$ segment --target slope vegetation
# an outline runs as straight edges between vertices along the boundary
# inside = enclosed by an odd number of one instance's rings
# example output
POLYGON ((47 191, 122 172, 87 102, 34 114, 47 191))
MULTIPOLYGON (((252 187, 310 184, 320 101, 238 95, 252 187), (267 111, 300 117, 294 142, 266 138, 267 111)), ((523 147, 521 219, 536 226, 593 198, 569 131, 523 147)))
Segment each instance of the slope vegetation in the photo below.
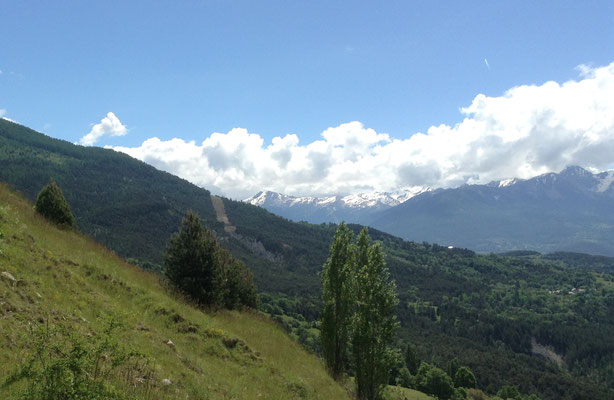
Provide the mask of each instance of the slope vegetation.
MULTIPOLYGON (((376 230, 370 230, 371 238, 383 242, 392 277, 396 280, 400 302, 397 312, 402 326, 398 338, 398 348, 412 342, 420 359, 443 368, 455 357, 475 372, 479 388, 493 394, 506 384, 518 385, 523 393, 536 393, 545 399, 614 398, 614 345, 610 338, 614 336, 614 259, 566 253, 543 255, 533 252, 516 252, 506 256, 476 254, 472 251, 417 242, 407 242, 376 230), (533 352, 532 342, 561 356, 563 363, 559 366, 533 352)), ((319 274, 336 226, 295 223, 254 206, 226 199, 214 200, 234 230, 225 231, 225 221, 218 222, 209 192, 124 155, 109 150, 81 147, 50 138, 21 126, 0 119, 0 177, 32 198, 52 176, 63 190, 82 230, 122 255, 158 265, 169 236, 179 225, 182 216, 189 207, 200 213, 205 223, 215 231, 220 242, 236 257, 242 258, 254 273, 255 281, 262 294, 262 310, 270 314, 305 345, 317 351, 317 326, 320 280, 319 274)), ((350 227, 357 233, 362 227, 355 225, 350 227)))
MULTIPOLYGON (((91 240, 78 233, 60 230, 33 212, 31 204, 12 192, 4 185, 0 185, 0 273, 0 349, 0 382, 4 381, 34 350, 31 332, 43 328, 79 337, 86 342, 94 342, 102 336, 109 321, 114 320, 119 326, 113 333, 113 339, 128 350, 138 351, 139 356, 116 370, 108 379, 117 389, 136 398, 153 399, 201 399, 260 398, 275 399, 306 398, 338 399, 349 398, 346 390, 328 377, 319 360, 305 351, 278 326, 257 312, 203 312, 173 296, 161 285, 158 276, 130 265, 91 240)), ((1 389, 3 398, 12 398, 29 383, 24 381, 1 389)))

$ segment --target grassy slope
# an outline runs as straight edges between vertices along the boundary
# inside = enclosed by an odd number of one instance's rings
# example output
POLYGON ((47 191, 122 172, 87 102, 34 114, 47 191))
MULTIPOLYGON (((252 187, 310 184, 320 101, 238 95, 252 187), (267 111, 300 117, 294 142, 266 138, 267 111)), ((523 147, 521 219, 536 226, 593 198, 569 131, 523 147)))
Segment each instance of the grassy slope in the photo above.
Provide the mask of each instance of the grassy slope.
MULTIPOLYGON (((156 276, 131 266, 93 241, 77 233, 58 230, 33 212, 31 204, 0 185, 0 229, 4 237, 0 243, 0 271, 7 271, 19 280, 15 283, 0 279, 0 361, 0 381, 30 352, 27 325, 42 321, 67 325, 76 332, 96 334, 102 330, 106 319, 114 318, 123 324, 116 336, 124 345, 142 352, 151 360, 155 379, 149 383, 150 392, 144 396, 144 388, 128 389, 129 385, 117 374, 114 383, 125 390, 135 390, 145 398, 221 398, 265 398, 270 399, 313 398, 336 399, 349 398, 346 390, 328 377, 319 360, 307 353, 275 324, 255 313, 220 312, 204 313, 169 295, 156 276), (238 338, 246 344, 229 350, 223 343, 223 338, 238 338), (159 382, 164 378, 169 378, 175 383, 164 389, 159 382), (176 352, 164 344, 169 338, 176 344, 176 352)), ((2 398, 10 397, 14 393, 8 392, 2 398)))

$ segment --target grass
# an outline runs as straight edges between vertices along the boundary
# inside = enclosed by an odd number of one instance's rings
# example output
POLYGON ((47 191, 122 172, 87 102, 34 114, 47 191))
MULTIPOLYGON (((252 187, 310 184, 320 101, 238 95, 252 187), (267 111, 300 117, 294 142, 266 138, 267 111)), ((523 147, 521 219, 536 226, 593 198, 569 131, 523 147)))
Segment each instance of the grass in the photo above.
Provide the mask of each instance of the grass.
POLYGON ((434 400, 434 398, 423 393, 412 389, 396 386, 388 386, 385 394, 389 400, 434 400))
MULTIPOLYGON (((169 291, 156 275, 134 267, 90 239, 76 232, 60 230, 35 213, 31 204, 0 184, 0 272, 6 271, 16 278, 15 282, 5 278, 0 281, 0 384, 32 351, 32 341, 28 333, 33 326, 62 326, 87 340, 100 335, 108 320, 117 321, 120 325, 113 335, 119 344, 130 350, 137 350, 143 357, 138 371, 134 372, 135 365, 122 366, 108 379, 117 389, 135 398, 156 399, 344 399, 351 398, 346 389, 328 376, 320 360, 305 351, 278 326, 258 312, 203 312, 169 291), (173 383, 167 387, 162 384, 162 379, 170 379, 173 383), (174 349, 166 344, 170 339, 174 344, 174 349)), ((1 398, 13 398, 23 389, 26 381, 2 389, 1 398)))

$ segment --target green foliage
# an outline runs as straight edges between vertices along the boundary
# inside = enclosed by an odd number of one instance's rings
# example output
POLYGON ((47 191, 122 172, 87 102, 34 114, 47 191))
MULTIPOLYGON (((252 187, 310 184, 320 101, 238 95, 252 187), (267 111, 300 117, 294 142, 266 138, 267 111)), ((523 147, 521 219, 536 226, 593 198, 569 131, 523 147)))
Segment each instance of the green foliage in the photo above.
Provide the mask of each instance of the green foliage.
POLYGON ((228 252, 222 249, 218 249, 219 258, 221 262, 223 278, 222 286, 223 294, 222 296, 223 306, 228 309, 239 309, 244 306, 254 308, 258 307, 258 294, 255 286, 253 283, 253 275, 240 260, 233 259, 228 252))
POLYGON ((420 387, 425 393, 433 395, 442 400, 450 399, 454 394, 454 385, 451 378, 447 374, 446 372, 439 368, 435 367, 431 367, 426 373, 420 387))
POLYGON ((326 365, 333 377, 338 377, 344 370, 347 365, 347 356, 350 319, 352 315, 354 303, 353 284, 353 256, 351 247, 352 233, 345 224, 341 222, 330 247, 330 257, 323 266, 322 281, 322 300, 321 325, 320 324, 322 352, 326 365))
POLYGON ((113 332, 117 326, 112 320, 100 335, 93 336, 88 342, 79 334, 64 326, 38 326, 31 328, 30 335, 32 342, 29 346, 34 350, 16 371, 8 377, 2 386, 6 388, 23 380, 27 382, 18 399, 26 400, 87 400, 91 399, 110 400, 127 398, 122 392, 115 389, 109 382, 109 376, 126 364, 143 356, 135 352, 129 352, 122 348, 113 337, 113 332))
POLYGON ((418 357, 412 344, 407 344, 405 354, 405 364, 410 373, 414 375, 417 373, 418 368, 420 364, 420 361, 418 357))
POLYGON ((394 359, 390 346, 398 325, 395 314, 395 308, 398 303, 395 283, 390 281, 380 243, 369 245, 369 237, 365 227, 358 238, 356 248, 357 256, 355 294, 356 308, 352 318, 352 331, 351 340, 358 399, 380 399, 383 386, 387 383, 391 365, 394 359))
POLYGON ((460 367, 460 365, 459 361, 457 357, 455 357, 447 362, 446 372, 450 377, 454 378, 457 372, 460 367))
POLYGON ((522 395, 516 386, 508 385, 507 385, 503 387, 497 392, 497 396, 505 400, 511 399, 512 400, 523 400, 523 396, 522 395))
MULTIPOLYGON (((446 361, 456 357, 473 371, 483 390, 494 393, 505 385, 516 384, 525 393, 537 393, 546 400, 571 400, 577 398, 614 399, 614 309, 614 259, 570 253, 543 255, 532 252, 513 253, 508 256, 477 254, 469 250, 418 242, 408 242, 372 229, 369 236, 383 244, 387 256, 386 263, 397 284, 400 303, 396 310, 400 323, 399 340, 414 344, 418 358, 445 367, 446 361), (531 355, 532 338, 561 355, 564 364, 560 367, 550 361, 531 355)), ((162 265, 165 245, 189 207, 198 212, 206 226, 216 233, 222 245, 254 271, 254 281, 263 292, 292 299, 290 309, 278 315, 295 336, 313 344, 318 331, 310 324, 317 320, 321 302, 321 270, 337 227, 332 224, 315 225, 291 222, 257 207, 226 199, 224 205, 230 221, 237 229, 235 234, 225 234, 223 225, 217 222, 208 191, 113 150, 82 147, 48 137, 0 118, 0 180, 7 182, 33 200, 52 175, 58 182, 79 221, 79 228, 120 255, 137 258, 142 267, 162 265), (299 320, 296 314, 301 314, 306 321, 299 320)), ((362 227, 350 224, 348 228, 358 235, 362 227)), ((13 240, 11 234, 4 230, 6 244, 13 240)), ((10 251, 3 244, 3 255, 10 251)), ((281 307, 273 301, 271 308, 281 307)))
POLYGON ((452 397, 453 400, 464 400, 468 398, 468 394, 466 389, 463 387, 458 387, 454 389, 454 393, 452 397))
POLYGON ((36 211, 51 221, 61 226, 72 228, 76 228, 76 221, 66 200, 61 190, 54 180, 52 179, 39 193, 36 200, 35 207, 36 211))
POLYGON ((477 382, 475 376, 471 370, 468 367, 463 366, 459 367, 454 375, 454 384, 456 387, 469 388, 476 388, 477 382))
POLYGON ((324 358, 333 376, 337 377, 344 369, 348 338, 351 344, 352 364, 359 399, 380 399, 384 386, 388 383, 390 369, 397 357, 389 347, 398 325, 393 311, 398 303, 395 284, 389 281, 389 274, 385 264, 384 255, 379 242, 371 246, 366 227, 359 235, 356 244, 352 244, 352 233, 343 222, 338 229, 330 249, 330 257, 323 267, 323 304, 321 322, 321 339, 324 358))
POLYGON ((407 388, 412 388, 416 385, 415 384, 414 378, 411 373, 407 367, 402 367, 399 371, 399 373, 397 379, 397 385, 407 388))
MULTIPOLYGON (((137 350, 144 358, 136 357, 112 370, 105 382, 107 388, 133 400, 210 399, 289 399, 301 397, 307 399, 349 399, 350 395, 341 385, 333 381, 319 360, 305 351, 271 320, 252 310, 242 312, 221 310, 211 313, 169 293, 159 275, 133 267, 86 236, 72 230, 59 230, 49 224, 43 224, 29 203, 0 183, 0 228, 4 234, 0 259, 0 273, 5 271, 16 277, 16 282, 0 275, 0 385, 25 360, 36 354, 34 343, 31 339, 29 326, 43 324, 47 320, 60 332, 51 339, 50 352, 57 346, 65 356, 74 348, 70 335, 86 349, 96 349, 110 318, 121 322, 121 326, 111 332, 111 342, 118 343, 122 352, 137 350), (166 377, 173 382, 169 385, 164 384, 166 377), (167 345, 170 338, 175 346, 167 345)), ((19 399, 31 383, 26 378, 0 389, 0 399, 19 399)), ((105 368, 121 353, 111 350, 103 364, 105 368)), ((98 399, 103 396, 87 396, 88 400, 98 399)))
POLYGON ((198 303, 210 306, 219 304, 222 299, 221 289, 223 280, 221 267, 218 257, 218 249, 216 241, 211 232, 202 227, 199 216, 190 211, 183 219, 180 231, 172 236, 165 255, 165 273, 168 279, 178 288, 198 303))
POLYGON ((221 248, 216 238, 210 230, 202 226, 198 215, 190 210, 183 219, 180 231, 172 236, 166 252, 165 263, 165 273, 167 277, 177 288, 199 304, 210 306, 220 306, 231 309, 244 307, 257 307, 258 301, 257 293, 251 273, 241 261, 233 259, 229 252, 221 248))

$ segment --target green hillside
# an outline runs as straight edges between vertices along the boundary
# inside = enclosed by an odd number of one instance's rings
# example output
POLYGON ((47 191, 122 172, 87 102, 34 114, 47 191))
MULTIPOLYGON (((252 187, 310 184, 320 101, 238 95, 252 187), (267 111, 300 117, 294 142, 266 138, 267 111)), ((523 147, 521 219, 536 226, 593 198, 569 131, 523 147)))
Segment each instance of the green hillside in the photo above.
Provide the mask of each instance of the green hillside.
MULTIPOLYGON (((34 353, 35 333, 50 329, 58 334, 57 342, 49 341, 66 347, 73 339, 82 341, 88 346, 94 346, 102 340, 108 321, 112 320, 120 325, 112 332, 112 339, 121 347, 141 353, 111 372, 108 381, 117 389, 137 398, 150 399, 279 399, 302 398, 341 399, 349 397, 345 389, 330 379, 318 359, 304 350, 277 325, 257 312, 224 312, 206 313, 169 294, 157 275, 132 266, 91 240, 77 233, 59 230, 34 213, 31 204, 0 184, 0 274, 0 349, 0 382, 4 382, 20 363, 34 353), (172 383, 166 386, 161 382, 168 378, 172 383), (174 349, 167 345, 168 339, 174 343, 174 349)), ((26 380, 0 389, 3 398, 11 398, 31 383, 26 380)))
MULTIPOLYGON (((546 399, 614 399, 614 285, 614 259, 566 253, 543 255, 536 253, 513 253, 509 255, 481 255, 465 249, 451 249, 433 244, 408 242, 375 230, 369 230, 372 239, 382 241, 392 277, 396 280, 400 302, 397 313, 402 326, 397 339, 399 350, 412 343, 420 360, 445 368, 454 357, 475 372, 479 388, 493 394, 506 385, 517 385, 523 394, 535 393, 546 399)), ((187 209, 192 208, 202 216, 205 224, 215 231, 221 244, 246 263, 253 271, 256 284, 261 292, 262 310, 269 314, 306 347, 317 352, 317 321, 319 309, 320 271, 336 226, 294 223, 256 207, 226 199, 216 200, 217 209, 226 215, 217 216, 209 192, 122 154, 100 148, 85 148, 50 138, 19 125, 0 119, 0 178, 32 199, 52 176, 64 192, 81 230, 123 256, 138 259, 144 265, 159 264, 164 247, 187 209)), ((358 233, 361 227, 354 224, 351 229, 358 233)))

